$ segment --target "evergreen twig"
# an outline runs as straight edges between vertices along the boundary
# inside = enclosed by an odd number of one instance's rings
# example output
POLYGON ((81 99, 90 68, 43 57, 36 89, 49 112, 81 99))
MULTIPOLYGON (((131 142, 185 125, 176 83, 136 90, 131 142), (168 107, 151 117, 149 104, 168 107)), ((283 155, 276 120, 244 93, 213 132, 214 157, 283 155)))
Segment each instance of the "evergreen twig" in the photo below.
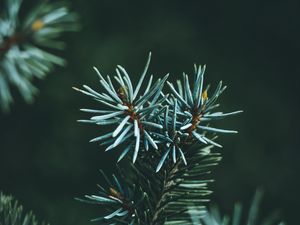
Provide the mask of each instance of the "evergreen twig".
MULTIPOLYGON (((238 225, 242 224, 251 225, 256 225, 260 224, 265 225, 285 225, 285 222, 282 221, 280 213, 277 211, 272 212, 270 215, 265 218, 261 219, 259 214, 260 210, 261 200, 262 202, 263 193, 262 189, 257 189, 249 209, 248 215, 243 215, 242 204, 236 203, 234 206, 233 214, 231 218, 227 215, 222 216, 217 206, 212 206, 209 211, 201 220, 198 218, 194 218, 193 221, 194 221, 193 225, 199 225, 197 224, 208 225, 238 225)), ((193 215, 190 216, 193 217, 193 215)))
POLYGON ((220 82, 213 94, 209 97, 208 92, 209 86, 203 88, 205 67, 195 66, 195 74, 193 84, 189 80, 188 75, 183 74, 183 81, 177 81, 177 88, 171 83, 167 81, 168 75, 158 80, 153 84, 153 76, 151 76, 146 88, 142 91, 141 87, 149 67, 151 57, 150 53, 144 70, 135 88, 126 70, 121 66, 117 66, 115 79, 117 86, 112 82, 110 76, 105 77, 95 68, 100 80, 103 92, 99 92, 83 84, 83 89, 73 88, 103 104, 104 109, 81 109, 81 111, 94 114, 88 119, 78 121, 80 122, 113 127, 112 131, 92 139, 91 142, 98 142, 106 147, 106 151, 117 149, 122 150, 118 161, 124 158, 128 159, 130 170, 120 170, 120 178, 118 182, 137 194, 130 196, 131 210, 124 203, 122 199, 117 200, 122 206, 115 207, 115 197, 109 190, 114 187, 102 188, 99 196, 91 198, 87 196, 93 203, 104 204, 110 213, 110 217, 105 216, 98 218, 105 224, 148 224, 152 225, 171 224, 193 224, 189 213, 194 212, 196 217, 201 217, 205 211, 205 203, 210 200, 206 197, 212 192, 208 188, 208 183, 214 181, 208 176, 212 167, 218 164, 221 158, 219 153, 212 152, 212 147, 223 147, 215 141, 215 133, 236 133, 236 131, 210 127, 207 123, 240 113, 242 111, 235 111, 230 113, 212 112, 219 105, 215 102, 226 88, 220 82), (166 82, 172 93, 164 94, 164 86, 166 82))
POLYGON ((15 200, 12 196, 4 195, 1 191, 0 193, 0 225, 38 225, 38 224, 42 225, 46 225, 46 223, 38 223, 35 216, 32 212, 26 213, 25 214, 23 210, 23 206, 21 206, 17 200, 15 200))
POLYGON ((64 2, 58 3, 54 3, 42 2, 30 11, 25 18, 20 19, 18 14, 23 0, 6 0, 3 15, 0 19, 0 108, 5 111, 8 111, 13 99, 11 92, 11 86, 15 86, 19 91, 24 100, 29 103, 33 101, 34 97, 38 90, 33 84, 33 79, 42 79, 53 69, 54 65, 64 65, 66 60, 47 51, 50 49, 55 49, 62 50, 65 46, 64 42, 57 40, 60 35, 67 31, 76 31, 79 27, 77 22, 78 18, 77 14, 70 11, 64 2))

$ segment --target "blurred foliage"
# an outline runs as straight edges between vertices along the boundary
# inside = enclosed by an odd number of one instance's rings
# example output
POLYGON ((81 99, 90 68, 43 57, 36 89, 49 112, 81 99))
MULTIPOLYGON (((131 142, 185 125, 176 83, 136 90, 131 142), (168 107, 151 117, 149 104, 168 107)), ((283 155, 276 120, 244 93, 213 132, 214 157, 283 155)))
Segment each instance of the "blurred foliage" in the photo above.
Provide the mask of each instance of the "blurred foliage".
POLYGON ((258 189, 255 194, 251 203, 249 209, 245 209, 241 203, 235 203, 232 216, 225 215, 221 215, 220 211, 216 205, 211 206, 209 212, 200 221, 193 217, 194 225, 200 224, 207 225, 237 225, 241 224, 254 225, 258 224, 265 225, 286 225, 282 220, 280 213, 277 211, 272 212, 271 215, 269 212, 266 217, 261 218, 261 213, 260 206, 262 201, 263 193, 263 189, 258 189))
POLYGON ((0 192, 0 225, 39 225, 37 224, 47 225, 44 223, 38 223, 35 216, 32 212, 26 213, 23 212, 23 206, 19 204, 17 200, 16 200, 11 196, 4 195, 4 194, 0 192))
MULTIPOLYGON (((99 85, 91 67, 96 66, 105 74, 114 73, 115 63, 123 65, 138 76, 144 64, 144 56, 151 50, 153 54, 153 61, 148 71, 161 73, 153 75, 156 79, 170 71, 170 79, 174 80, 182 75, 179 71, 192 72, 191 62, 209 65, 205 75, 209 83, 222 80, 229 85, 229 91, 225 92, 221 100, 224 111, 230 111, 232 106, 246 110, 241 117, 220 122, 220 126, 233 127, 239 131, 239 137, 226 137, 219 140, 223 145, 223 161, 214 174, 215 178, 213 200, 220 205, 222 212, 230 214, 233 203, 238 199, 242 202, 250 201, 252 191, 259 185, 265 187, 266 193, 261 212, 267 212, 275 208, 282 209, 285 221, 289 224, 297 224, 298 220, 297 212, 300 207, 299 195, 300 183, 297 173, 300 169, 298 145, 299 107, 296 100, 299 95, 299 75, 298 58, 300 33, 299 7, 298 1, 253 1, 249 2, 235 1, 228 2, 220 1, 154 1, 150 2, 138 1, 92 0, 88 2, 81 0, 73 0, 72 9, 80 14, 82 25, 81 32, 64 36, 68 48, 59 55, 69 60, 66 68, 58 68, 43 82, 35 81, 35 85, 42 91, 34 105, 27 105, 19 98, 15 99, 15 105, 10 115, 0 115, 0 189, 14 195, 37 215, 53 224, 76 225, 85 225, 88 218, 93 218, 101 213, 98 208, 85 206, 75 201, 72 197, 94 192, 96 181, 101 183, 97 169, 102 168, 106 171, 113 171, 116 155, 103 153, 105 149, 87 142, 95 133, 105 133, 97 127, 91 128, 76 123, 76 119, 81 117, 78 107, 97 106, 76 93, 70 88, 88 82, 93 88, 99 85)), ((24 10, 36 4, 35 0, 26 0, 24 10)))
POLYGON ((35 79, 42 79, 53 69, 54 65, 64 65, 66 60, 44 50, 52 49, 61 50, 65 48, 65 43, 56 39, 64 32, 67 31, 75 31, 79 29, 77 21, 77 14, 70 12, 64 1, 59 4, 42 2, 28 12, 25 18, 19 18, 19 12, 22 7, 22 0, 6 0, 5 9, 0 15, 0 106, 2 110, 7 112, 13 101, 13 97, 11 94, 11 85, 18 89, 21 95, 27 103, 32 103, 34 96, 38 90, 31 82, 35 79))

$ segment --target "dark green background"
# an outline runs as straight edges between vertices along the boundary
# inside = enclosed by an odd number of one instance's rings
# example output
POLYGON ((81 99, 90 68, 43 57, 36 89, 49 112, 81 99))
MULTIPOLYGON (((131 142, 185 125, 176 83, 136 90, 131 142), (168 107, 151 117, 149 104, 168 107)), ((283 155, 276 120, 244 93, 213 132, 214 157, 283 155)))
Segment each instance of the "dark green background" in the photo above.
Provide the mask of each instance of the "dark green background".
MULTIPOLYGON (((96 183, 104 182, 97 170, 101 168, 109 172, 113 170, 117 153, 105 153, 98 145, 87 141, 107 129, 76 123, 76 120, 87 116, 77 110, 83 107, 100 107, 96 102, 73 91, 71 87, 86 84, 99 89, 97 77, 92 68, 95 64, 104 74, 114 74, 114 69, 117 64, 125 66, 135 81, 142 70, 149 50, 154 54, 150 70, 156 78, 170 72, 172 81, 180 77, 183 71, 191 73, 195 62, 207 65, 206 82, 216 85, 219 80, 223 80, 229 87, 221 98, 223 111, 244 109, 244 114, 218 123, 219 127, 231 128, 239 130, 239 135, 221 136, 220 141, 225 147, 221 149, 224 159, 213 175, 217 181, 211 186, 215 192, 212 197, 214 202, 219 203, 225 212, 229 212, 236 199, 248 203, 257 186, 263 186, 266 191, 263 207, 263 214, 274 209, 282 209, 286 221, 290 224, 299 224, 300 194, 299 170, 300 166, 299 139, 299 42, 300 38, 299 1, 253 1, 193 1, 77 0, 72 2, 72 8, 80 14, 82 26, 81 32, 64 35, 68 46, 65 52, 59 53, 68 60, 68 66, 64 68, 57 68, 43 81, 35 81, 41 92, 33 105, 26 105, 15 92, 16 102, 9 115, 0 114, 0 187, 4 192, 13 194, 29 209, 33 209, 39 217, 48 220, 54 225, 82 225, 89 224, 88 220, 101 214, 101 209, 77 202, 73 198, 88 193, 97 193, 96 183)), ((38 2, 25 0, 23 5, 28 8, 38 2)))

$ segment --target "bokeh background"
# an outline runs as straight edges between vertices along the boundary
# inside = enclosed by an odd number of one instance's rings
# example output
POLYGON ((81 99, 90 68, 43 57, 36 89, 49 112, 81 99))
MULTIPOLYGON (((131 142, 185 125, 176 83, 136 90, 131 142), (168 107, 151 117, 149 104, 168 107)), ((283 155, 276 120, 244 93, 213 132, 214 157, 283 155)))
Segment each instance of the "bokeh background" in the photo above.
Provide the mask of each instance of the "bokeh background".
MULTIPOLYGON (((74 0, 71 7, 80 14, 82 27, 81 32, 64 35, 67 45, 66 51, 60 54, 68 60, 68 66, 64 68, 56 68, 44 81, 35 81, 41 92, 33 105, 26 105, 15 92, 16 102, 10 114, 0 114, 0 189, 17 197, 27 209, 32 209, 38 216, 56 225, 82 225, 91 224, 88 220, 100 215, 101 209, 75 201, 74 197, 97 192, 96 184, 102 182, 98 169, 113 172, 115 165, 115 159, 117 152, 105 154, 102 148, 87 141, 102 132, 104 128, 77 123, 76 120, 87 117, 77 109, 84 107, 101 107, 88 98, 73 91, 71 87, 86 84, 99 89, 97 77, 91 66, 95 65, 105 74, 113 74, 116 64, 124 65, 136 81, 143 68, 149 50, 154 54, 150 70, 156 78, 170 72, 172 81, 179 78, 184 70, 191 75, 194 63, 207 64, 206 82, 215 86, 219 80, 223 80, 229 87, 221 98, 223 111, 241 109, 245 111, 242 115, 220 122, 218 126, 240 130, 238 135, 222 136, 220 142, 225 146, 221 151, 224 158, 222 162, 214 171, 215 182, 211 187, 215 191, 212 197, 213 202, 219 204, 224 212, 230 213, 234 202, 238 200, 247 204, 258 186, 264 187, 266 192, 263 204, 263 215, 276 209, 281 209, 285 220, 290 224, 299 224, 300 192, 299 171, 300 167, 299 130, 299 62, 300 36, 299 1, 260 0, 244 1, 186 1, 88 0, 74 0)), ((35 5, 39 1, 25 0, 24 9, 35 5)))

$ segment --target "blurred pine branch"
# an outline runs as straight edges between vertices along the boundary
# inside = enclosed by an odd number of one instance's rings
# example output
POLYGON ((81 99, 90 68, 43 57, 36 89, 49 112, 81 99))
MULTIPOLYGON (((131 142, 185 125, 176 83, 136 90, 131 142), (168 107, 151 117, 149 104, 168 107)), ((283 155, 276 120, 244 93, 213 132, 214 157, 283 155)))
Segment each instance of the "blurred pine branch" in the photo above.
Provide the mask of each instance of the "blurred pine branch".
POLYGON ((63 50, 66 44, 58 39, 65 31, 75 31, 79 28, 77 14, 70 11, 65 2, 53 3, 44 1, 27 13, 26 18, 18 18, 22 0, 7 0, 0 18, 0 108, 5 111, 8 111, 13 100, 11 90, 11 86, 15 86, 18 90, 25 101, 29 103, 34 100, 34 96, 38 90, 33 84, 34 78, 42 79, 53 69, 54 65, 64 65, 66 60, 47 51, 53 49, 63 50))
MULTIPOLYGON (((243 214, 242 205, 243 204, 237 203, 234 206, 233 214, 231 218, 227 215, 222 216, 217 206, 212 206, 207 214, 201 220, 197 218, 193 218, 194 224, 195 225, 201 224, 206 225, 238 225, 242 224, 251 225, 256 225, 260 224, 265 225, 284 225, 286 224, 282 221, 280 213, 277 211, 272 212, 269 216, 261 219, 260 207, 263 195, 262 189, 258 189, 255 194, 253 198, 252 202, 247 213, 248 214, 243 214)), ((191 216, 193 217, 193 213, 191 216)))
POLYGON ((0 225, 36 225, 40 224, 41 225, 46 225, 46 223, 38 223, 38 222, 35 216, 32 212, 26 213, 23 210, 23 206, 19 204, 19 202, 9 195, 4 195, 1 191, 0 194, 0 225))

